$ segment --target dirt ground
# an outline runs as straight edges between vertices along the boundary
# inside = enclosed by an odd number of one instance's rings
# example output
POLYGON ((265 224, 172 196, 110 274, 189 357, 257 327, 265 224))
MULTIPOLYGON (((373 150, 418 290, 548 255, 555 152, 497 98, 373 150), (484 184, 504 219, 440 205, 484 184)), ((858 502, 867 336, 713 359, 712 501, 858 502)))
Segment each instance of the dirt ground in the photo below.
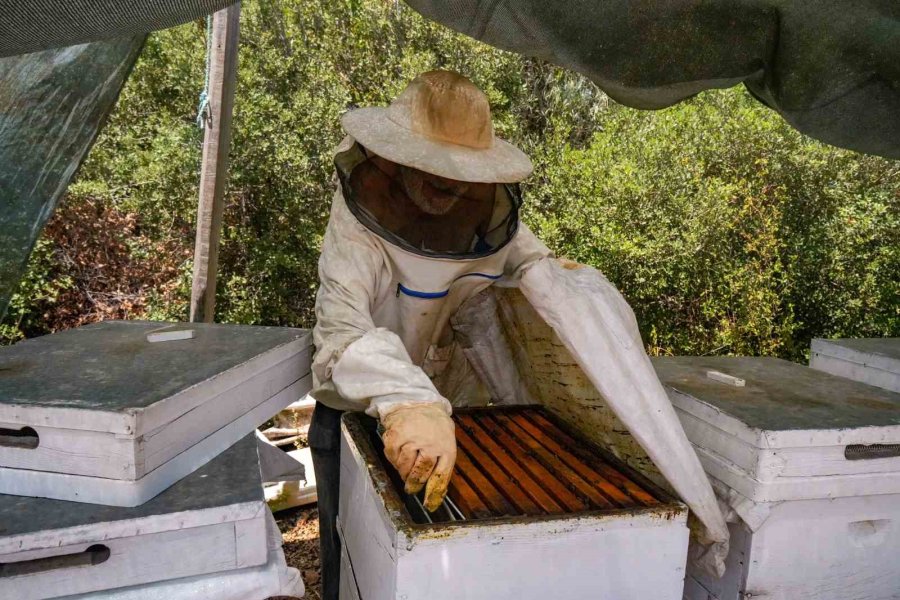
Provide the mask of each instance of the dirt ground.
POLYGON ((306 590, 305 600, 320 600, 320 573, 318 512, 315 505, 277 512, 275 516, 283 538, 283 549, 288 566, 297 568, 301 572, 306 590))

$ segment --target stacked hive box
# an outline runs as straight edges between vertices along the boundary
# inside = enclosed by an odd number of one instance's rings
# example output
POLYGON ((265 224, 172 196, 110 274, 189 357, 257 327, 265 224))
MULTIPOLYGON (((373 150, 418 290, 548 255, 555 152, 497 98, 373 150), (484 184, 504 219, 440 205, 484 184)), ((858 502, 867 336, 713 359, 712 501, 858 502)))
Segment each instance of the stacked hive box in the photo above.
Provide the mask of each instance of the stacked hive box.
POLYGON ((253 581, 252 588, 265 593, 284 591, 285 571, 280 549, 272 546, 260 479, 256 438, 249 432, 309 390, 310 337, 306 331, 281 328, 189 324, 193 338, 153 344, 147 339, 161 324, 144 322, 107 322, 23 342, 0 351, 0 598, 46 598, 123 589, 141 593, 142 587, 170 580, 169 598, 183 589, 210 589, 209 573, 226 573, 233 590, 253 581))
POLYGON ((455 415, 458 446, 457 464, 447 502, 432 515, 423 510, 420 499, 403 494, 394 470, 385 463, 374 421, 358 413, 344 416, 341 455, 341 491, 338 530, 343 540, 341 600, 431 599, 498 599, 594 598, 614 600, 677 600, 681 597, 688 538, 685 507, 602 451, 562 426, 540 408, 494 408, 459 410, 455 415))
POLYGON ((658 374, 667 387, 686 432, 722 499, 733 508, 731 547, 724 578, 712 578, 689 565, 685 593, 687 600, 740 600, 757 597, 778 600, 848 600, 854 598, 889 600, 898 598, 900 587, 900 483, 900 394, 848 380, 777 359, 725 357, 668 357, 653 360, 658 374))
POLYGON ((900 392, 900 338, 875 338, 871 339, 816 339, 812 340, 810 363, 811 368, 896 392, 900 392))

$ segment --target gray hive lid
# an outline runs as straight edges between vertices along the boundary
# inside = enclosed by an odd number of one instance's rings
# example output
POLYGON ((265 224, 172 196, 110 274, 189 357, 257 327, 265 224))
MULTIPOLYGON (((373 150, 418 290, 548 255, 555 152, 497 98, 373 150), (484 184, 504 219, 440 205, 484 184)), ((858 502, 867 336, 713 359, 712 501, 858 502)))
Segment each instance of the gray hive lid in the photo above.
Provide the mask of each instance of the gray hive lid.
POLYGON ((810 367, 816 369, 900 393, 900 338, 871 338, 867 339, 812 339, 810 367))
POLYGON ((874 366, 888 370, 892 369, 897 370, 900 365, 900 338, 872 338, 850 339, 817 339, 812 342, 813 348, 817 351, 838 357, 844 356, 849 358, 865 356, 869 357, 868 362, 874 366))
POLYGON ((0 422, 100 431, 136 436, 175 419, 233 384, 264 363, 270 364, 308 350, 311 343, 307 330, 289 328, 191 323, 183 326, 195 329, 195 338, 188 340, 151 343, 146 340, 147 333, 168 323, 139 321, 107 321, 25 341, 0 350, 0 422))
POLYGON ((759 447, 817 446, 894 441, 900 441, 900 394, 825 373, 783 360, 771 358, 729 357, 663 357, 653 359, 653 364, 675 407, 717 428, 759 447), (717 371, 746 380, 745 387, 737 387, 715 381, 707 376, 707 371, 717 371))
POLYGON ((244 520, 257 517, 265 507, 255 435, 245 437, 215 458, 154 498, 137 507, 120 507, 0 494, 0 555, 46 546, 49 540, 54 545, 89 543, 107 538, 136 536, 161 531, 191 527, 206 523, 244 520))

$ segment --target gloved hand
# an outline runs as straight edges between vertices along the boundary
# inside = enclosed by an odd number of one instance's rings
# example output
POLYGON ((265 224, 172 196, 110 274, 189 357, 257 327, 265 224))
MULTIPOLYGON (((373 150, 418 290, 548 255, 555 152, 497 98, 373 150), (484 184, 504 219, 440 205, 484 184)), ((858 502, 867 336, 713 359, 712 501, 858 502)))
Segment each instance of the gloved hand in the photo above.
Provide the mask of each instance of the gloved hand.
POLYGON ((446 494, 456 458, 455 424, 439 405, 428 403, 399 406, 381 418, 385 431, 382 437, 385 445, 385 455, 398 471, 405 484, 405 492, 412 494, 418 493, 425 486, 424 507, 430 511, 437 510, 446 494))

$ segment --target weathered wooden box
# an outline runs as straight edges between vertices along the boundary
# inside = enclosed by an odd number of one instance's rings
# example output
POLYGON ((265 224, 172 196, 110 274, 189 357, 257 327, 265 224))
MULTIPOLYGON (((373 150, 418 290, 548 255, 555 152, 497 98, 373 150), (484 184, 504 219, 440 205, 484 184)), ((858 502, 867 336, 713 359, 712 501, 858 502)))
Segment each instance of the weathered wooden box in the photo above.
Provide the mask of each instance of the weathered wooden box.
POLYGON ((0 493, 15 494, 121 506, 137 506, 202 465, 299 397, 310 388, 310 335, 305 330, 231 325, 189 324, 196 337, 187 340, 151 343, 146 335, 166 324, 157 322, 109 321, 26 341, 0 350, 0 493))
POLYGON ((900 338, 874 338, 872 339, 812 339, 811 349, 810 367, 825 372, 900 393, 900 338))
POLYGON ((266 522, 268 509, 264 501, 254 435, 250 435, 204 466, 140 507, 124 508, 0 494, 0 598, 22 600, 50 598, 263 565, 268 559, 266 522))
POLYGON ((345 415, 343 423, 339 531, 343 539, 342 600, 404 600, 593 598, 603 600, 676 600, 681 598, 688 539, 687 508, 598 448, 591 446, 537 407, 494 408, 459 410, 456 415, 459 456, 447 502, 434 514, 426 516, 417 499, 403 493, 394 469, 384 460, 374 421, 360 414, 345 415))
POLYGON ((725 357, 665 357, 653 362, 678 412, 686 432, 721 497, 734 508, 741 521, 731 524, 732 539, 726 575, 720 581, 706 576, 689 565, 685 594, 689 600, 741 600, 752 598, 779 600, 886 600, 900 598, 900 444, 900 395, 777 359, 725 357), (709 379, 708 371, 717 371, 744 380, 743 388, 709 379))

